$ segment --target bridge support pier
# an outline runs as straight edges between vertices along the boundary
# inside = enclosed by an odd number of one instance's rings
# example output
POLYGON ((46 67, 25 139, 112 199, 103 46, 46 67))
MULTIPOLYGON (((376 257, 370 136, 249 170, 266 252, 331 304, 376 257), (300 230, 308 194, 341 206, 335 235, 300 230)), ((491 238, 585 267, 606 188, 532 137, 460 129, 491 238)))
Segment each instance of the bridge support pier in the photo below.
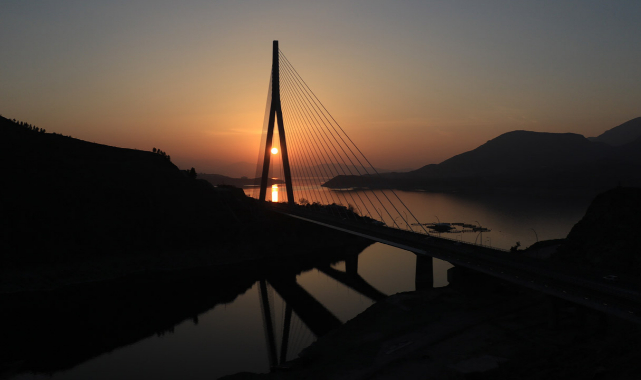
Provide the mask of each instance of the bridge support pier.
POLYGON ((416 290, 421 290, 432 289, 434 285, 433 270, 433 258, 429 256, 421 255, 416 254, 416 261, 415 284, 416 290))
POLYGON ((358 273, 358 255, 352 255, 345 259, 345 265, 346 273, 350 275, 357 275, 358 273))

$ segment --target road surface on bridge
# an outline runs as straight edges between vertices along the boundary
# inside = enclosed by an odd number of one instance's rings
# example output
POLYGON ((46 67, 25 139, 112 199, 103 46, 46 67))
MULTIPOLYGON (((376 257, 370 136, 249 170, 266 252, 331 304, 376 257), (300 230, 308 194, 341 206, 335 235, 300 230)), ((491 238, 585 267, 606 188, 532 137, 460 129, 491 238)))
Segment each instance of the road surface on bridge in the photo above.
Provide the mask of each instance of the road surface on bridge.
POLYGON ((370 239, 379 242, 413 252, 418 255, 425 255, 447 261, 453 264, 490 275, 512 283, 614 315, 641 324, 641 293, 636 289, 620 284, 611 284, 600 278, 571 268, 564 268, 547 261, 536 259, 515 253, 442 238, 436 236, 401 230, 371 223, 340 218, 326 214, 310 212, 301 207, 293 207, 282 204, 270 204, 270 209, 295 218, 370 239))

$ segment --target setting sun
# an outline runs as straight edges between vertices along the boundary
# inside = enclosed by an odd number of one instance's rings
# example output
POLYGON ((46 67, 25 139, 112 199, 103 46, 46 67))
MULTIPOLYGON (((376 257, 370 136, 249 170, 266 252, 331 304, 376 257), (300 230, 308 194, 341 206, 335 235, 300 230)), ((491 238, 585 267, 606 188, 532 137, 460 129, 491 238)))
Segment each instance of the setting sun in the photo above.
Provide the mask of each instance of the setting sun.
POLYGON ((278 153, 278 149, 274 147, 274 148, 271 149, 271 153, 273 154, 277 154, 278 153))

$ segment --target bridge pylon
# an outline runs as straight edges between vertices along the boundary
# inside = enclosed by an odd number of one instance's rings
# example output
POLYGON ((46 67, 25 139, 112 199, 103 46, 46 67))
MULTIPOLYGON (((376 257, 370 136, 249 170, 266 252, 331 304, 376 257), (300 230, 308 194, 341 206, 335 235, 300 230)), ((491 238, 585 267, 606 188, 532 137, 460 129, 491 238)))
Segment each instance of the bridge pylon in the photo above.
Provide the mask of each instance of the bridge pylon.
POLYGON ((283 116, 281 104, 280 93, 279 53, 278 41, 274 39, 273 44, 271 102, 266 140, 264 153, 263 166, 259 198, 262 202, 266 200, 268 177, 275 120, 277 120, 278 129, 278 133, 280 141, 280 151, 283 165, 288 203, 293 204, 295 203, 287 148, 285 134, 283 116))

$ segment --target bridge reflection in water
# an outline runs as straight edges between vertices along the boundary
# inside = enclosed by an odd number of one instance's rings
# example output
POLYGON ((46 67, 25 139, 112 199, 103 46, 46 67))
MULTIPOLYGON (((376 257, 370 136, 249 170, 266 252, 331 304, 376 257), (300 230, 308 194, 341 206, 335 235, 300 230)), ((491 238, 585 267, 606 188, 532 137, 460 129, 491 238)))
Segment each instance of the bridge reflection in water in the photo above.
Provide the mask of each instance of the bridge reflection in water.
MULTIPOLYGON (((214 378, 242 371, 262 372, 286 360, 290 360, 319 337, 357 315, 374 302, 392 293, 413 290, 415 257, 411 253, 375 244, 364 249, 335 252, 332 258, 317 258, 310 261, 301 255, 277 269, 253 267, 225 272, 205 270, 185 273, 181 276, 149 275, 124 279, 107 287, 100 284, 84 284, 72 290, 33 295, 33 306, 22 309, 8 307, 4 313, 3 350, 0 360, 6 363, 22 363, 16 370, 17 379, 141 378, 172 379, 186 372, 194 378, 214 378)), ((435 261, 435 286, 445 285, 444 273, 448 266, 443 262, 435 261)))
MULTIPOLYGON (((275 368, 292 358, 318 338, 341 326, 343 322, 298 283, 294 273, 271 275, 266 279, 260 280, 258 289, 262 315, 263 325, 270 368, 275 368), (276 304, 280 301, 280 309, 276 304), (274 293, 278 295, 278 300, 274 293)), ((316 267, 318 271, 374 302, 384 299, 387 295, 374 287, 358 274, 358 255, 352 255, 345 259, 345 271, 339 270, 328 264, 316 267)), ((431 257, 416 255, 415 286, 417 290, 429 289, 434 286, 433 266, 431 257)))

